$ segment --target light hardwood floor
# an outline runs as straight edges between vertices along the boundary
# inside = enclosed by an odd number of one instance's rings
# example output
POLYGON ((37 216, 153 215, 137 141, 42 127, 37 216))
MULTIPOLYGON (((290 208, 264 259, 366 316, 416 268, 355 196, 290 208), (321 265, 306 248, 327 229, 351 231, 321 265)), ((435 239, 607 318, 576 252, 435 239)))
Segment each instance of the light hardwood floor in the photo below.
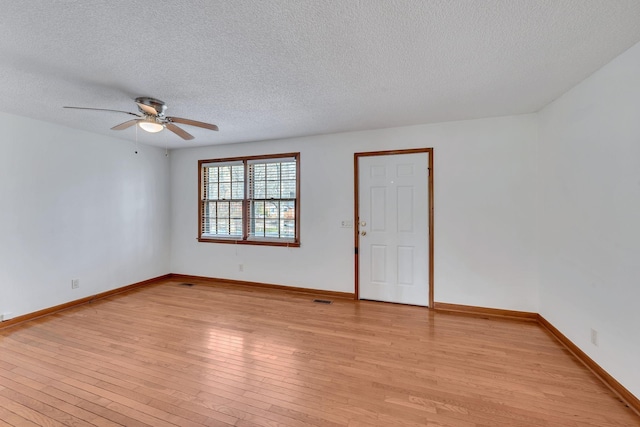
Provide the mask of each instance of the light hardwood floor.
POLYGON ((101 300, 0 331, 0 426, 241 426, 406 426, 515 427, 640 426, 640 419, 536 323, 430 312, 423 308, 380 303, 336 300, 330 305, 314 303, 309 295, 228 285, 187 287, 172 280, 101 300))

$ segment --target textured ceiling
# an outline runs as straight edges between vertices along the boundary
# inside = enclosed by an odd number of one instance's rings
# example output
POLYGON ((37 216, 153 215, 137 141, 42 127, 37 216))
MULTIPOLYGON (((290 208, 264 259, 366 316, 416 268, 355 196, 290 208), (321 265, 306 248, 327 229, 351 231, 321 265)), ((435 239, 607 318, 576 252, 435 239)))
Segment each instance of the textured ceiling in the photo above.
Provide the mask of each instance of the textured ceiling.
POLYGON ((132 99, 138 96, 153 96, 167 102, 167 114, 218 124, 219 133, 187 126, 183 127, 197 138, 187 143, 166 130, 158 134, 138 133, 141 142, 171 148, 229 143, 535 112, 640 40, 640 0, 221 0, 147 1, 83 0, 0 0, 0 110, 134 141, 135 127, 115 132, 109 128, 130 118, 125 114, 62 109, 66 105, 137 111, 132 99))

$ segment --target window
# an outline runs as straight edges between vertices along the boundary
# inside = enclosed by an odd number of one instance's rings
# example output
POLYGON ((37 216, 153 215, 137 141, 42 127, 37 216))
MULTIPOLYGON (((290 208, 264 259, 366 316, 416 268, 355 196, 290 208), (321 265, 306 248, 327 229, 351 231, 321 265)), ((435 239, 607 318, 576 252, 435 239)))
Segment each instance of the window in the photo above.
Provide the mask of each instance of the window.
POLYGON ((299 246, 299 152, 274 155, 199 161, 199 242, 211 242, 299 246))

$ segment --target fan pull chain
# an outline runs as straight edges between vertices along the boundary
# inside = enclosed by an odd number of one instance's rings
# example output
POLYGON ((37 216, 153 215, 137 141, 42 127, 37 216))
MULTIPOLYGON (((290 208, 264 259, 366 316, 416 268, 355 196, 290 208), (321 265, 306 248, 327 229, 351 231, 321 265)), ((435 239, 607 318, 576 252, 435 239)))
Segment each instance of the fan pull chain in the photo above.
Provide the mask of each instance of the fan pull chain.
POLYGON ((136 123, 135 128, 135 140, 136 144, 134 153, 137 154, 138 154, 138 127, 136 123))

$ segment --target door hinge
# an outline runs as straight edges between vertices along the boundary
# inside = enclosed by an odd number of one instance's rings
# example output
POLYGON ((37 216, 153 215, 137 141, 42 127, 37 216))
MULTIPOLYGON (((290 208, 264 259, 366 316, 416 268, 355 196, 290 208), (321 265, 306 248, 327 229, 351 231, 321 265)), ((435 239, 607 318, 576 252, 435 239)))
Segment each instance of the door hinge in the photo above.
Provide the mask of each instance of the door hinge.
POLYGON ((353 248, 355 249, 355 255, 358 255, 358 247, 353 248))

